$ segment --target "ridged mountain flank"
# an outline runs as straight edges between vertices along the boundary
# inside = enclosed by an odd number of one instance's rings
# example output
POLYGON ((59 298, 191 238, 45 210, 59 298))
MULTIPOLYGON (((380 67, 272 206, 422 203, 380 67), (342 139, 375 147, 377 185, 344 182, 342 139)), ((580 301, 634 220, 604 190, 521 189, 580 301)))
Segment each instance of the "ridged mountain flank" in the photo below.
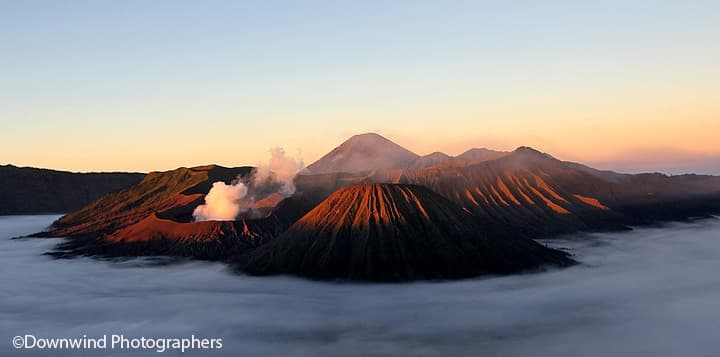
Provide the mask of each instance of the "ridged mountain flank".
POLYGON ((323 279, 342 279, 384 281, 395 281, 421 279, 440 279, 470 277, 485 274, 505 274, 539 268, 546 265, 565 266, 574 263, 565 253, 545 247, 531 240, 508 235, 494 234, 484 229, 473 216, 449 200, 422 186, 395 184, 362 184, 341 189, 331 195, 274 240, 250 253, 243 267, 246 272, 256 275, 279 274, 291 274, 323 279))
POLYGON ((668 176, 657 174, 626 175, 581 168, 578 164, 563 162, 547 154, 529 147, 521 147, 500 158, 464 166, 438 168, 434 167, 422 170, 405 170, 395 182, 421 185, 429 188, 456 203, 477 217, 483 225, 535 238, 547 238, 579 231, 616 230, 627 226, 706 215, 720 210, 720 177, 690 175, 668 176))

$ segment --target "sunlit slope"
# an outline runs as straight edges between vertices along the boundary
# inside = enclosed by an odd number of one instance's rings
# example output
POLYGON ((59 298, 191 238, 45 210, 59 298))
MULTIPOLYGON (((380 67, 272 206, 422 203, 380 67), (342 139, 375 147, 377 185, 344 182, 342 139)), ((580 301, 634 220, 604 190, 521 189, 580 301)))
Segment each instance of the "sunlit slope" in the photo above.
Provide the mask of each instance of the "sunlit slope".
POLYGON ((201 203, 204 195, 214 181, 223 181, 230 182, 238 175, 250 173, 251 167, 233 168, 228 168, 212 165, 192 168, 182 168, 165 172, 153 172, 147 175, 140 183, 119 191, 104 196, 77 211, 62 217, 54 224, 55 229, 46 234, 53 236, 71 236, 101 234, 107 233, 136 223, 154 214, 189 206, 189 214, 194 206, 201 203))
POLYGON ((476 221, 473 216, 449 200, 422 186, 390 184, 361 184, 338 190, 303 217, 279 237, 251 253, 245 270, 253 274, 287 273, 319 278, 341 278, 367 280, 394 280, 465 277, 483 274, 504 274, 551 265, 567 265, 573 263, 564 253, 547 248, 531 240, 489 231, 476 221))

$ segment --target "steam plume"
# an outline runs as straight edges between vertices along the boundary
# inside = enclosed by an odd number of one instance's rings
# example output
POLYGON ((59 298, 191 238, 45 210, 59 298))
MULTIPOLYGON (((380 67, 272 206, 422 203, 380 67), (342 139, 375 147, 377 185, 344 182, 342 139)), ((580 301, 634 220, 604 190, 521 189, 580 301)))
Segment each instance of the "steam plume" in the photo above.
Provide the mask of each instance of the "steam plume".
POLYGON ((240 203, 247 194, 248 190, 247 186, 241 182, 231 185, 227 185, 223 182, 214 182, 211 189, 205 198, 205 204, 199 206, 194 210, 193 215, 197 221, 218 220, 234 220, 241 211, 241 207, 240 203))
POLYGON ((255 201, 274 194, 278 194, 285 198, 294 195, 296 188, 293 181, 298 172, 303 168, 302 160, 298 160, 285 156, 285 152, 280 146, 269 150, 271 156, 268 163, 259 165, 252 172, 248 178, 238 177, 230 186, 221 181, 215 182, 205 198, 205 204, 198 206, 192 214, 196 221, 204 221, 215 220, 220 221, 235 220, 240 214, 256 210, 255 201))
POLYGON ((282 186, 276 191, 284 197, 291 197, 295 192, 294 178, 303 167, 302 160, 296 160, 285 156, 285 151, 279 147, 270 149, 271 158, 267 164, 258 166, 253 177, 253 182, 258 185, 271 184, 274 182, 278 183, 282 186))

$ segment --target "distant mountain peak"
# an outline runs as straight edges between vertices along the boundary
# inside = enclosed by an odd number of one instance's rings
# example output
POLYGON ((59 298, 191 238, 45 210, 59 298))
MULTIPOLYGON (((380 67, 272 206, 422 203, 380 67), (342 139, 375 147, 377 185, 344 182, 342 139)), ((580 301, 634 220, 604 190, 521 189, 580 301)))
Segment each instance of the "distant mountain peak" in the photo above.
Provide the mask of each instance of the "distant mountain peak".
POLYGON ((378 145, 382 145, 390 147, 394 147, 402 149, 409 152, 410 151, 403 148, 399 145, 379 134, 370 132, 370 133, 357 134, 352 136, 340 145, 339 147, 350 148, 369 146, 378 145))
POLYGON ((555 159, 554 157, 546 153, 540 151, 534 148, 527 146, 521 146, 519 147, 513 151, 513 153, 518 154, 520 154, 526 156, 536 157, 548 159, 555 159))
POLYGON ((436 151, 434 152, 433 152, 424 156, 425 157, 445 157, 450 158, 450 156, 442 152, 436 151))
POLYGON ((482 147, 483 148, 473 148, 469 149, 458 156, 460 156, 468 154, 484 152, 497 152, 497 151, 482 147))
POLYGON ((349 142, 353 142, 367 140, 380 140, 384 141, 391 142, 390 140, 386 138, 379 134, 373 132, 370 132, 366 133, 356 134, 350 137, 347 141, 349 142))
POLYGON ((485 148, 472 148, 468 150, 455 157, 455 160, 461 163, 470 164, 497 159, 501 157, 505 156, 509 153, 502 151, 498 151, 485 148))
POLYGON ((538 150, 532 147, 528 146, 519 146, 519 147, 515 149, 515 151, 522 152, 526 152, 543 153, 538 150))
POLYGON ((429 154, 422 156, 418 158, 411 164, 409 168, 413 169, 417 169, 429 167, 451 161, 454 158, 442 152, 434 152, 429 154))
POLYGON ((307 167, 308 171, 313 174, 337 172, 360 172, 378 169, 399 168, 406 168, 420 156, 376 133, 365 133, 352 136, 347 140, 317 161, 307 167))

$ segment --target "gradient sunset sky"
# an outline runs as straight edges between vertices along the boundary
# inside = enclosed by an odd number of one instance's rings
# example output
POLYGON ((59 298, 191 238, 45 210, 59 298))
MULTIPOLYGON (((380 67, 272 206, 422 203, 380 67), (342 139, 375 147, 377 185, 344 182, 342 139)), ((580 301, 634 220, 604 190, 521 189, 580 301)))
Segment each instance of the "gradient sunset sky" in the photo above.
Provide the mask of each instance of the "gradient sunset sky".
POLYGON ((116 170, 149 171, 212 163, 233 166, 262 162, 271 147, 280 146, 310 163, 355 133, 375 131, 419 154, 441 151, 454 155, 474 146, 508 150, 526 144, 560 158, 623 171, 707 172, 720 174, 720 1, 35 1, 0 1, 0 163, 81 171, 116 170))

